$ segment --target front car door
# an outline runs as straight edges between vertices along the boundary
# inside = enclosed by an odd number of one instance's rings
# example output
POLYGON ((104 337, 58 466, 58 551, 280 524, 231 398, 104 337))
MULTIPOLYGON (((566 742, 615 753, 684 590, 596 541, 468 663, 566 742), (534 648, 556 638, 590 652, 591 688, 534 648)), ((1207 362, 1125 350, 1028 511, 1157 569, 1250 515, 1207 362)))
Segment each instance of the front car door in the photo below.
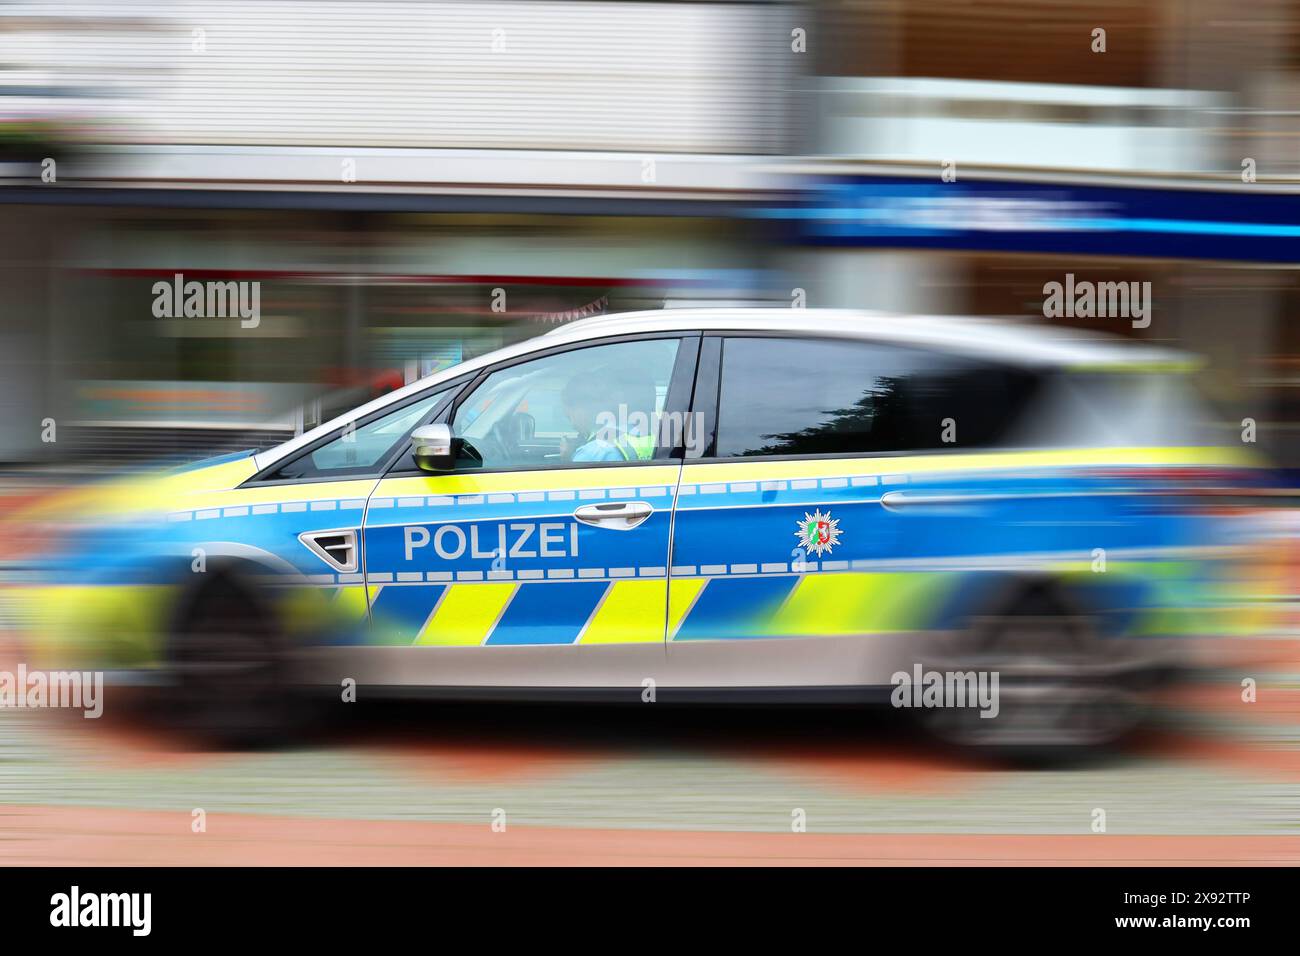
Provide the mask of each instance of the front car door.
POLYGON ((196 509, 193 528, 220 538, 204 547, 207 554, 246 558, 276 568, 276 582, 297 584, 279 595, 287 602, 285 621, 308 642, 317 645, 348 645, 366 641, 370 634, 360 541, 363 518, 371 492, 398 455, 406 452, 409 434, 419 424, 445 410, 466 380, 464 376, 401 398, 324 436, 235 489, 210 497, 210 507, 196 509))
POLYGON ((675 333, 571 344, 486 369, 442 416, 465 447, 454 472, 422 473, 408 454, 377 484, 366 509, 363 552, 375 645, 369 681, 393 684, 494 687, 637 686, 660 671, 664 658, 669 539, 681 451, 659 437, 659 421, 686 409, 700 337, 675 333))

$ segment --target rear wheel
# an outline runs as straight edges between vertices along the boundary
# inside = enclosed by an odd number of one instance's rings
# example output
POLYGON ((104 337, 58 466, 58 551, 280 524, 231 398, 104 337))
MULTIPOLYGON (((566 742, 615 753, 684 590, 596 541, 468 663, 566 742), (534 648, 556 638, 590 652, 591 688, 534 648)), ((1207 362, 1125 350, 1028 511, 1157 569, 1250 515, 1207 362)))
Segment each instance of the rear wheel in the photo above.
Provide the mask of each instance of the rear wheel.
POLYGON ((253 746, 268 743, 283 736, 289 728, 292 709, 283 648, 271 614, 251 588, 222 573, 206 583, 187 600, 168 644, 166 719, 181 732, 204 743, 217 746, 253 746))
POLYGON ((1068 760, 1113 747, 1138 726, 1145 715, 1142 687, 1143 681, 1124 642, 1100 636, 1094 619, 1049 585, 1024 592, 1003 611, 973 621, 967 631, 935 652, 925 666, 933 671, 982 674, 990 687, 996 674, 996 715, 981 716, 981 708, 944 706, 921 711, 930 732, 946 742, 1020 760, 1068 760))

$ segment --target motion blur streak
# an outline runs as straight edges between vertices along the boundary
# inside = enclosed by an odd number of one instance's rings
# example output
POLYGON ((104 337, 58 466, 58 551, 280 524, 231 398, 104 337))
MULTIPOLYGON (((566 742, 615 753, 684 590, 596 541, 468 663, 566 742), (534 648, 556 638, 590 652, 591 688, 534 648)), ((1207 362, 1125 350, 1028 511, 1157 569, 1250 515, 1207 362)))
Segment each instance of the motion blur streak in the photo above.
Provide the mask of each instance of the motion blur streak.
MULTIPOLYGON (((0 859, 7 863, 621 863, 1300 862, 1293 829, 1300 802, 1300 258, 1300 4, 1110 0, 1084 8, 1062 0, 659 3, 465 0, 69 3, 37 0, 0 7, 0 671, 89 667, 105 677, 104 716, 0 705, 0 859), (572 568, 572 582, 488 563, 443 572, 384 567, 364 525, 390 505, 433 529, 453 496, 483 523, 538 523, 525 555, 545 533, 525 503, 593 493, 608 472, 540 471, 523 493, 491 469, 433 494, 421 472, 381 479, 350 457, 339 472, 259 481, 269 451, 420 379, 593 317, 694 307, 779 309, 785 333, 807 333, 813 309, 854 309, 923 340, 928 317, 955 317, 963 347, 1018 362, 1041 333, 1063 360, 994 400, 991 372, 960 396, 959 437, 979 418, 988 444, 780 456, 781 427, 758 429, 768 445, 698 462, 656 461, 625 482, 657 522, 680 485, 673 553, 572 568), (232 675, 255 639, 368 651, 378 672, 398 644, 474 653, 494 643, 572 642, 585 652, 643 652, 727 682, 732 639, 792 685, 821 666, 858 680, 857 659, 817 657, 865 635, 904 672, 952 652, 940 637, 999 616, 968 597, 994 576, 1032 573, 1107 599, 1106 629, 1186 679, 1139 687, 1153 715, 1124 745, 1050 772, 937 744, 896 712, 838 707, 679 708, 632 680, 631 706, 369 701, 330 703, 281 722, 291 686, 251 673, 268 752, 214 751, 152 694, 196 662, 171 654, 176 632, 218 646, 232 675), (834 501, 773 522, 781 573, 730 553, 747 538, 699 503, 754 513, 801 505, 800 484, 834 501), (233 841, 216 847, 169 836, 198 807, 233 841), (195 597, 152 569, 217 570, 225 588, 195 597), (262 604, 274 604, 286 633, 248 632, 262 604), (252 588, 230 570, 253 555, 265 573, 252 588), (1099 556, 1089 535, 1132 545, 1099 556), (501 843, 488 843, 497 810, 509 821, 501 843), (808 845, 785 841, 804 819, 808 845)), ((849 361, 844 350, 797 372, 788 402, 776 367, 757 379, 748 406, 796 407, 849 361)), ((933 398, 901 372, 869 387, 873 420, 933 398)), ((856 409, 827 403, 818 441, 833 442, 856 409)), ((1048 615, 1032 600, 1001 616, 1023 626, 1048 615)), ((546 409, 533 398, 518 409, 546 441, 546 409)), ((677 399, 666 371, 655 411, 677 399)))

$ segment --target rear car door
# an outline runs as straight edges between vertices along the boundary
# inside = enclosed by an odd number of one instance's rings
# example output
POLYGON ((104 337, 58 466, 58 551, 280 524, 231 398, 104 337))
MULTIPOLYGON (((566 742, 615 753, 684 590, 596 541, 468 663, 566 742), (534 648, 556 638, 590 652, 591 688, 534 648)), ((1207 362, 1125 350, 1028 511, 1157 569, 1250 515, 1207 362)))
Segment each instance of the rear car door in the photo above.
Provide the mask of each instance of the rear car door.
POLYGON ((705 449, 683 469, 674 526, 668 661, 674 682, 698 686, 859 686, 880 677, 863 672, 864 642, 880 650, 935 622, 955 579, 940 574, 941 560, 999 550, 1000 544, 980 538, 982 524, 966 516, 937 514, 920 525, 903 521, 885 505, 890 495, 979 464, 961 451, 995 443, 1022 397, 1023 384, 990 367, 935 351, 850 339, 736 333, 705 338, 693 412, 704 418, 705 449), (962 428, 946 440, 946 419, 959 420, 962 428))
POLYGON ((654 334, 565 345, 485 370, 441 417, 466 447, 454 472, 421 472, 409 453, 380 481, 369 500, 364 523, 365 572, 375 642, 406 651, 373 680, 395 683, 513 687, 638 685, 663 664, 669 537, 681 450, 657 439, 657 423, 665 416, 682 415, 690 398, 699 335, 654 334))

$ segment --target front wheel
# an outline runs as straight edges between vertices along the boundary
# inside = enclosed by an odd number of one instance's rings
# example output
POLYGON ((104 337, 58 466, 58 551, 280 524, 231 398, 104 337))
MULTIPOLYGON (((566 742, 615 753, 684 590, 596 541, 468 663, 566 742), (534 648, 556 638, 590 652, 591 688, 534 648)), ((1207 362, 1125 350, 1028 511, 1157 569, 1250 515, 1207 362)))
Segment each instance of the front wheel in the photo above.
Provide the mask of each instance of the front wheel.
POLYGON ((169 641, 166 665, 165 719, 184 734, 208 745, 241 747, 261 745, 283 738, 289 728, 292 708, 284 650, 271 613, 252 589, 222 574, 183 600, 182 610, 169 641))

